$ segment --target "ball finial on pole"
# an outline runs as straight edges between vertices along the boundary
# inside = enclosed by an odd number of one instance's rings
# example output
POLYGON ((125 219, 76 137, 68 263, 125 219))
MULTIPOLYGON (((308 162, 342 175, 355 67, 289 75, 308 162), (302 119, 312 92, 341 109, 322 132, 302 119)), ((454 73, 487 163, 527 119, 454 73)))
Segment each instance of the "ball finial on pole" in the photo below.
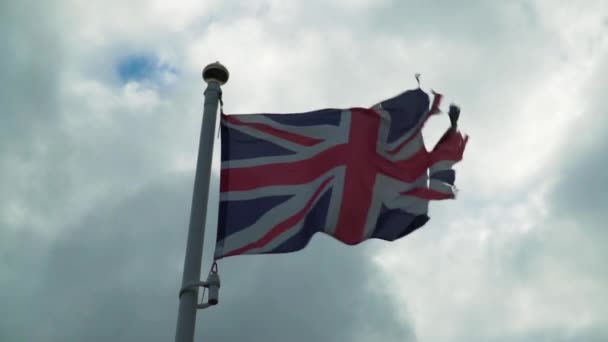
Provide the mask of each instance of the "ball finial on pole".
POLYGON ((206 83, 217 82, 221 85, 225 84, 228 81, 229 75, 227 68, 220 63, 216 62, 208 65, 203 69, 202 73, 202 77, 206 83))

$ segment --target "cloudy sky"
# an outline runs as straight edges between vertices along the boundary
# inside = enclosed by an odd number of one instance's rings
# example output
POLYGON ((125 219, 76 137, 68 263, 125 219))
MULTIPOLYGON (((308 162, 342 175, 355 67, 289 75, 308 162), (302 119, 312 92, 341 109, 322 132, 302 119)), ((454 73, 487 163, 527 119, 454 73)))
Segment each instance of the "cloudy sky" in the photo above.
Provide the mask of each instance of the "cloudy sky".
MULTIPOLYGON (((329 107, 368 106, 416 85, 413 75, 420 71, 424 90, 435 89, 462 107, 461 129, 472 136, 463 162, 457 165, 458 200, 431 204, 431 222, 413 234, 395 243, 373 241, 351 248, 320 235, 302 252, 287 255, 234 257, 221 261, 221 305, 199 313, 196 338, 209 341, 608 341, 608 227, 608 156, 604 143, 608 128, 608 4, 603 0, 468 1, 466 6, 449 1, 345 0, 280 1, 276 0, 63 1, 43 2, 29 0, 0 3, 0 255, 0 341, 173 341, 204 89, 199 73, 206 64, 219 60, 229 68, 232 79, 223 87, 226 113, 293 112, 329 107)), ((425 131, 430 142, 449 124, 447 118, 434 118, 425 131)), ((206 234, 204 273, 208 270, 215 232, 206 234)))

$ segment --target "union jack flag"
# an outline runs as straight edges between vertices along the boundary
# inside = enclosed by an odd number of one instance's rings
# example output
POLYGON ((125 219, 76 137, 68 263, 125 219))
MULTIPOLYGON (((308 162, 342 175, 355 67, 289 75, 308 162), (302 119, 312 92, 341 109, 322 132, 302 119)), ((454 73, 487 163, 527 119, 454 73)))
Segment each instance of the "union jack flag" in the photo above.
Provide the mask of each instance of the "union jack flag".
POLYGON ((325 109, 301 113, 277 114, 255 114, 221 115, 221 157, 220 198, 215 259, 244 254, 286 253, 302 250, 316 232, 325 233, 348 245, 354 245, 371 238, 394 241, 421 227, 429 220, 428 201, 455 198, 453 165, 461 160, 468 138, 455 129, 449 129, 430 152, 426 149, 421 131, 424 124, 431 115, 438 113, 442 95, 434 93, 432 104, 428 95, 420 89, 406 91, 369 108, 325 109))

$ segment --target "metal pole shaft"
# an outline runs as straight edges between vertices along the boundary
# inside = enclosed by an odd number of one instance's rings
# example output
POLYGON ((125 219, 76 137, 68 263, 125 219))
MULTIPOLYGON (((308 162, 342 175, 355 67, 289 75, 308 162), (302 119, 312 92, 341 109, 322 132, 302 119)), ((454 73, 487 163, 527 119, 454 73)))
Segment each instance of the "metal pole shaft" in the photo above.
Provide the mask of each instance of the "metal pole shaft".
MULTIPOLYGON (((187 241, 182 282, 182 287, 200 281, 203 247, 205 231, 205 222, 207 215, 207 210, 214 140, 219 98, 221 90, 219 81, 210 80, 205 91, 204 109, 195 176, 190 219, 187 241)), ((175 342, 192 342, 194 338, 198 296, 198 286, 189 291, 185 291, 180 298, 176 331, 175 342)))

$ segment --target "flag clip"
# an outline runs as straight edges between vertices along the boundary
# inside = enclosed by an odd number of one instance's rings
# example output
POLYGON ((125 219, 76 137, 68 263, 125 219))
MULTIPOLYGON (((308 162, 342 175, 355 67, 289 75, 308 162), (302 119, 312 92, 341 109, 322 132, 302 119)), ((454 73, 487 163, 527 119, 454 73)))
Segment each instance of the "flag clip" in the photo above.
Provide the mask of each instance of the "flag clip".
POLYGON ((217 264, 215 261, 212 266, 211 270, 206 281, 202 281, 191 283, 185 286, 180 290, 179 295, 179 299, 185 292, 192 291, 196 291, 200 287, 204 288, 203 289, 202 297, 201 300, 204 301, 196 305, 198 309, 205 309, 211 306, 217 305, 219 301, 220 276, 219 277, 217 264), (207 302, 204 302, 205 292, 206 288, 209 290, 207 298, 207 302))

